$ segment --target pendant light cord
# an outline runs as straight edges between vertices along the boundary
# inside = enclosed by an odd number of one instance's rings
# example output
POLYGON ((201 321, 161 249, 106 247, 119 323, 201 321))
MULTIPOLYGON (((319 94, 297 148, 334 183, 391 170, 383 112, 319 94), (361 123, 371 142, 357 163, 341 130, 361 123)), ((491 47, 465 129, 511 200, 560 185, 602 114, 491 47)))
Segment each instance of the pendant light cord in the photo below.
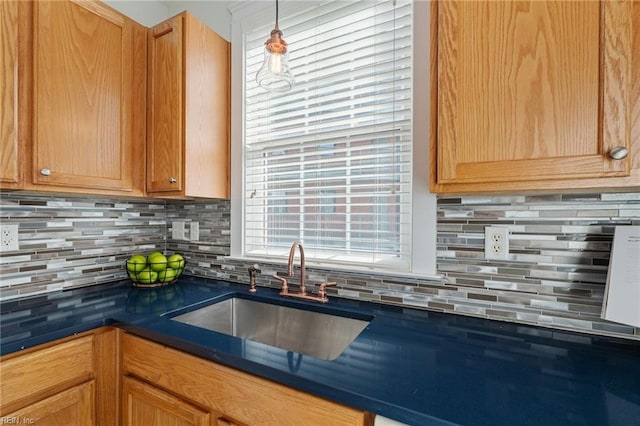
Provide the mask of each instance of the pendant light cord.
POLYGON ((276 6, 275 11, 276 9, 275 23, 277 27, 278 25, 278 0, 276 0, 276 6))

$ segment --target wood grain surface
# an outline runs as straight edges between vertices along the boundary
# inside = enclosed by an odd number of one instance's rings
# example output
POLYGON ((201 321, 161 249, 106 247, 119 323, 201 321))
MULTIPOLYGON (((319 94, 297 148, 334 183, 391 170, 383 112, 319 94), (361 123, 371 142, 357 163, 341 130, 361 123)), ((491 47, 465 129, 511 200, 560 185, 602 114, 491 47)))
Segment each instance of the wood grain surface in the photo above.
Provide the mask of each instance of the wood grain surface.
POLYGON ((186 197, 229 198, 230 187, 230 44, 186 11, 150 29, 148 41, 149 45, 148 136, 147 165, 147 191, 163 196, 186 197), (171 178, 177 180, 173 184, 171 178))
MULTIPOLYGON (((619 161, 610 160, 608 153, 613 146, 624 146, 631 149, 632 97, 632 2, 570 2, 552 1, 486 2, 442 1, 432 4, 432 18, 438 22, 432 29, 432 48, 436 50, 432 67, 432 81, 437 82, 437 87, 432 89, 432 125, 437 129, 432 135, 432 190, 439 192, 466 192, 526 189, 532 190, 571 185, 574 179, 631 176, 632 157, 619 161)), ((585 187, 599 183, 592 180, 584 183, 585 187)))
POLYGON ((51 395, 74 384, 80 383, 93 378, 93 336, 86 336, 16 357, 3 359, 0 374, 0 417, 20 407, 51 395))
POLYGON ((18 128, 18 107, 17 103, 18 73, 18 1, 2 1, 0 5, 0 73, 2 79, 0 83, 0 183, 15 184, 19 183, 18 128))
POLYGON ((94 382, 93 380, 66 390, 12 413, 10 413, 3 419, 17 419, 20 424, 30 424, 52 426, 91 426, 95 424, 94 382))
POLYGON ((221 415, 239 422, 252 425, 289 425, 293 426, 334 425, 371 425, 371 417, 366 413, 291 389, 285 386, 220 365, 125 333, 122 337, 123 365, 123 372, 139 378, 186 400, 207 408, 221 415))
POLYGON ((183 52, 184 46, 183 35, 184 17, 180 15, 155 26, 148 31, 148 105, 147 172, 147 192, 180 191, 184 190, 184 177, 183 173, 184 155, 184 92, 183 71, 184 63, 183 52), (170 178, 176 179, 175 183, 170 183, 170 178))
POLYGON ((122 422, 123 426, 210 426, 210 416, 208 412, 145 383, 126 376, 123 380, 123 398, 122 403, 124 416, 122 422))
POLYGON ((186 177, 189 196, 198 197, 230 198, 230 44, 187 12, 185 30, 188 47, 185 52, 187 89, 185 94, 186 140, 186 177))
POLYGON ((139 42, 144 28, 100 2, 33 2, 31 71, 32 77, 31 114, 22 116, 21 120, 32 120, 32 131, 30 143, 32 147, 31 174, 35 189, 52 188, 62 188, 66 191, 143 194, 143 174, 133 170, 144 169, 144 155, 145 125, 144 121, 146 56, 142 53, 146 48, 146 41, 139 42), (41 174, 41 169, 49 169, 52 173, 48 176, 41 174))

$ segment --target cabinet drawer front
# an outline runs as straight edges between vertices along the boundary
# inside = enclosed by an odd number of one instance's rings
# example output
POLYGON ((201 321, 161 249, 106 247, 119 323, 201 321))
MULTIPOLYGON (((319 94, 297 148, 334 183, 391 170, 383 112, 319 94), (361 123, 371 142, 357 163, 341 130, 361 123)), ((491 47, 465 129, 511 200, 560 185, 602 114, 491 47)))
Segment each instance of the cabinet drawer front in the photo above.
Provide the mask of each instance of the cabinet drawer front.
POLYGON ((2 361, 2 366, 0 374, 0 410, 4 416, 5 411, 18 409, 21 404, 31 403, 33 399, 68 386, 74 383, 79 383, 93 377, 93 336, 87 336, 2 361))
POLYGON ((333 425, 364 425, 371 420, 367 413, 294 390, 285 386, 263 379, 139 338, 124 334, 122 342, 123 358, 123 372, 134 375, 185 398, 242 423, 253 425, 333 425))
POLYGON ((73 425, 91 426, 95 424, 94 391, 94 380, 61 392, 43 400, 35 403, 8 415, 4 418, 11 419, 15 419, 23 424, 27 422, 32 422, 33 424, 74 426, 73 425))

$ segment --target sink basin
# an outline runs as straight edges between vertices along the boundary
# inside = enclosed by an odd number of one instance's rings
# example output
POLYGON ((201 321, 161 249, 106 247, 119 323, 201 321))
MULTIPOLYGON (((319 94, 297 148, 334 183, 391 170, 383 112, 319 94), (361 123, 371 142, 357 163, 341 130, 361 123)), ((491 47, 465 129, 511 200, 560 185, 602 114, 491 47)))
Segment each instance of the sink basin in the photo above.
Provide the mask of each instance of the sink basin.
POLYGON ((266 344, 290 351, 326 360, 336 359, 346 348, 366 327, 373 318, 362 315, 360 319, 300 309, 235 297, 171 318, 175 321, 266 344))

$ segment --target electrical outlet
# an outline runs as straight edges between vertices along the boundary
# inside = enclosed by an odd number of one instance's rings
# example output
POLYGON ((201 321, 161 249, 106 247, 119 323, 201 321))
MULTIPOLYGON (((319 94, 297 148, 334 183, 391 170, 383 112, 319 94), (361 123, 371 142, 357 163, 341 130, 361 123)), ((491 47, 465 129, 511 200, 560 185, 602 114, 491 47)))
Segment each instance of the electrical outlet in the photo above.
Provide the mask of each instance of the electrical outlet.
POLYGON ((485 229, 485 258, 489 259, 508 260, 509 256, 509 231, 508 227, 498 226, 487 226, 485 229))
POLYGON ((199 222, 195 221, 190 223, 190 241, 199 241, 199 222))
POLYGON ((185 235, 185 222, 183 221, 174 221, 172 224, 172 239, 175 240, 186 240, 185 235))
POLYGON ((2 224, 0 227, 0 251, 15 251, 19 250, 18 224, 2 224))

